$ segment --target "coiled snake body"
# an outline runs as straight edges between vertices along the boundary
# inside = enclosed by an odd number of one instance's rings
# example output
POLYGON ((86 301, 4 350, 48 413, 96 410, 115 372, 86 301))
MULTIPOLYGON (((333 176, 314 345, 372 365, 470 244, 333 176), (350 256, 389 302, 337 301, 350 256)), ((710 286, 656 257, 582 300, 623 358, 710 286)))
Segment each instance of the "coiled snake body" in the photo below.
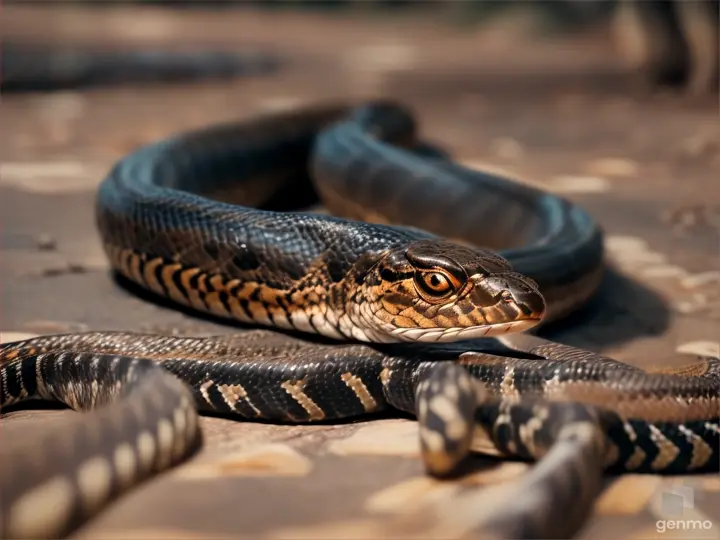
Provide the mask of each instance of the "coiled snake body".
POLYGON ((231 337, 193 338, 105 332, 41 337, 0 346, 0 407, 33 398, 60 401, 75 409, 94 411, 33 444, 5 440, 0 451, 0 530, 4 537, 50 537, 67 534, 132 485, 188 457, 199 441, 196 407, 246 418, 306 422, 352 417, 392 407, 418 415, 423 459, 430 474, 450 474, 471 448, 542 461, 518 488, 535 504, 484 509, 483 531, 500 537, 571 535, 588 513, 603 470, 672 473, 717 471, 720 460, 720 361, 711 357, 676 373, 649 373, 598 355, 516 332, 570 314, 594 294, 603 271, 602 233, 592 218, 580 208, 560 198, 484 173, 472 171, 415 147, 413 119, 405 110, 388 102, 353 108, 327 106, 183 135, 143 148, 118 162, 98 189, 97 224, 112 267, 127 279, 177 303, 221 317, 306 334, 305 340, 261 329, 231 337), (302 198, 310 180, 330 211, 359 221, 289 210, 302 198), (467 244, 502 250, 500 255, 467 244))

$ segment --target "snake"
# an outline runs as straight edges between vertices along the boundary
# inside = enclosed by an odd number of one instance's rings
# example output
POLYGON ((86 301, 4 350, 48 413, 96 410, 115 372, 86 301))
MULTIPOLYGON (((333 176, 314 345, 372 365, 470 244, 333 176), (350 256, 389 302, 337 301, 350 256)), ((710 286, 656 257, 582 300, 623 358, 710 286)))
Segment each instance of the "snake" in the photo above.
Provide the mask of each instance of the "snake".
POLYGON ((510 499, 477 508, 477 533, 494 539, 572 536, 589 516, 604 473, 717 473, 720 460, 720 359, 706 356, 683 368, 647 371, 604 356, 540 338, 536 332, 549 322, 566 320, 596 297, 606 268, 602 227, 581 207, 564 198, 487 171, 467 168, 421 145, 413 112, 398 102, 378 100, 361 104, 327 103, 206 127, 143 146, 118 161, 97 188, 96 225, 110 265, 119 278, 176 307, 256 328, 226 335, 198 337, 115 331, 98 331, 42 336, 0 345, 0 408, 35 399, 59 402, 82 413, 56 429, 41 430, 33 440, 3 440, 0 449, 0 533, 6 538, 49 538, 69 535, 132 487, 190 458, 202 443, 198 413, 209 412, 252 421, 304 423, 360 418, 387 409, 409 414, 418 418, 420 453, 428 475, 453 478, 471 452, 485 452, 506 459, 537 461, 510 499), (320 197, 325 213, 309 207, 310 191, 320 197))
POLYGON ((60 46, 49 43, 28 43, 7 38, 0 53, 3 70, 0 89, 6 95, 30 92, 54 92, 66 90, 77 91, 91 88, 127 84, 195 81, 228 78, 236 76, 249 77, 271 73, 277 69, 280 63, 279 59, 267 54, 251 52, 212 50, 174 50, 157 47, 131 50, 111 49, 92 49, 64 44, 60 46))

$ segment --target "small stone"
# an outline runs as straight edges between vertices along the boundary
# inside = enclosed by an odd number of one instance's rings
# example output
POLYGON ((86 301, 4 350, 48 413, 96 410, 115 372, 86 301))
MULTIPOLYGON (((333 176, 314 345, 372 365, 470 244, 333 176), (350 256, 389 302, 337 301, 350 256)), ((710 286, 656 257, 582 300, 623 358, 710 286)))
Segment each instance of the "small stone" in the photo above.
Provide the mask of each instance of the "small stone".
POLYGON ((75 262, 67 262, 61 262, 56 266, 50 266, 41 270, 38 274, 43 277, 55 277, 68 274, 82 274, 87 273, 88 269, 85 265, 75 262))
POLYGON ((687 289, 691 289, 703 286, 709 284, 720 282, 720 271, 708 271, 687 276, 681 280, 681 286, 687 289))
POLYGON ((639 237, 629 236, 621 236, 618 235, 614 236, 608 236, 605 241, 605 245, 608 250, 615 252, 624 251, 647 250, 647 242, 639 237))
POLYGON ((493 140, 490 144, 490 151, 502 159, 517 160, 523 156, 524 152, 523 147, 515 139, 507 137, 501 137, 493 140))
POLYGON ((60 276, 67 273, 67 267, 50 267, 42 270, 39 274, 43 277, 55 277, 60 276))
POLYGON ((80 118, 86 108, 87 98, 81 92, 60 92, 52 95, 43 96, 37 100, 39 114, 45 120, 54 123, 66 123, 80 118))
POLYGON ((412 69, 416 65, 419 58, 416 48, 411 44, 399 43, 390 43, 367 45, 360 46, 350 51, 346 56, 346 61, 348 65, 357 70, 362 71, 389 72, 412 69))
POLYGON ((304 99, 298 96, 277 96, 275 97, 267 97, 258 102, 257 107, 260 111, 267 112, 279 112, 301 107, 304 102, 304 99))
POLYGON ((52 237, 48 234, 39 234, 35 240, 38 250, 45 251, 55 251, 57 248, 57 241, 52 237))
POLYGON ((587 167, 588 172, 593 175, 602 176, 625 177, 633 177, 638 175, 638 164, 627 159, 619 158, 602 158, 590 162, 587 167))
POLYGON ((661 253, 650 251, 649 250, 645 251, 637 250, 639 251, 628 251, 616 252, 615 255, 624 264, 636 266, 663 265, 667 262, 667 256, 661 253))
POLYGON ((716 341, 705 341, 701 340, 699 341, 693 341, 684 343, 676 347, 676 353, 698 356, 720 357, 720 343, 716 341))
POLYGON ((548 183, 548 187, 554 191, 562 193, 600 193, 608 191, 611 187, 610 183, 606 179, 595 176, 573 176, 567 175, 565 176, 558 176, 548 183))
POLYGON ((689 314, 697 311, 697 307, 694 303, 687 301, 680 301, 675 304, 675 309, 678 313, 685 314, 689 314))
POLYGON ((678 312, 686 314, 693 313, 704 310, 708 307, 708 297, 699 293, 695 293, 690 299, 680 301, 675 304, 675 307, 678 312))
POLYGON ((688 156, 694 158, 700 157, 714 153, 718 148, 718 144, 717 142, 710 133, 701 133, 687 139, 683 142, 682 147, 683 152, 688 156))
POLYGON ((82 274, 87 272, 87 269, 83 264, 79 263, 74 263, 72 262, 68 264, 68 272, 71 273, 78 274, 82 274))

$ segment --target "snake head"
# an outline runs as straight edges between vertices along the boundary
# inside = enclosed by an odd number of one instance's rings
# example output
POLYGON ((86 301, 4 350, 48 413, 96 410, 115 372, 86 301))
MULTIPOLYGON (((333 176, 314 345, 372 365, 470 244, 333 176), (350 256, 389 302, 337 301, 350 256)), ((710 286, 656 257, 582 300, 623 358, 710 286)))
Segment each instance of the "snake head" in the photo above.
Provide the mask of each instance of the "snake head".
POLYGON ((373 326, 372 333, 381 341, 407 341, 444 342, 500 335, 529 329, 540 322, 545 312, 545 302, 535 282, 529 278, 514 272, 509 262, 497 254, 488 250, 470 248, 449 242, 436 240, 420 240, 404 247, 387 251, 369 271, 356 296, 357 312, 363 324, 373 326))

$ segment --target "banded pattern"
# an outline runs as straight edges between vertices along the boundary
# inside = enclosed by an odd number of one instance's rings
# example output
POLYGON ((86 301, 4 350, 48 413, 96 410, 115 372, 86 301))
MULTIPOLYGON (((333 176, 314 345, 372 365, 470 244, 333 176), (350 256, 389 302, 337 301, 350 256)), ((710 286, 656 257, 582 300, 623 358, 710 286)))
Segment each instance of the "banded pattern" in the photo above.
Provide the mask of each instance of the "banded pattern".
POLYGON ((0 354, 0 408, 28 399, 59 401, 78 411, 98 409, 95 413, 68 423, 62 430, 54 430, 29 441, 4 441, 0 453, 0 474, 3 496, 0 506, 0 531, 3 537, 43 537, 63 535, 98 511, 110 500, 135 484, 187 458, 197 446, 199 433, 197 415, 192 396, 187 386, 151 361, 121 356, 61 351, 41 352, 32 348, 4 348, 0 354), (48 449, 52 449, 52 472, 44 468, 48 449), (23 464, 19 468, 15 454, 21 455, 23 464), (74 437, 66 437, 65 428, 73 433, 74 437))
MULTIPOLYGON (((38 454, 52 444, 54 465, 69 484, 78 483, 66 475, 76 469, 67 462, 103 456, 111 476, 102 500, 183 458, 197 440, 197 417, 186 396, 179 403, 169 395, 184 383, 192 389, 195 404, 200 410, 224 413, 251 419, 269 419, 298 423, 354 417, 393 407, 418 415, 421 425, 421 446, 430 474, 449 475, 471 447, 489 447, 503 455, 542 460, 543 466, 522 482, 523 488, 548 494, 536 499, 544 504, 566 492, 578 514, 567 526, 578 527, 591 506, 600 471, 667 473, 716 471, 720 456, 719 408, 720 361, 711 357, 696 363, 691 375, 650 374, 587 352, 527 336, 507 337, 508 344, 530 358, 511 358, 449 346, 443 353, 448 361, 428 360, 417 348, 319 344, 260 330, 232 337, 191 338, 107 332, 51 336, 5 345, 0 350, 0 406, 35 397, 61 401, 81 411, 120 399, 92 422, 80 421, 86 450, 82 455, 64 431, 46 434, 47 440, 33 446, 38 454), (626 387, 644 386, 661 396, 688 384, 685 400, 708 407, 704 421, 676 421, 682 405, 663 409, 654 404, 655 420, 649 422, 632 402, 644 399, 630 396, 626 387), (113 417, 124 403, 131 408, 133 421, 113 417), (604 391, 605 407, 593 403, 592 391, 604 391), (121 442, 115 450, 112 440, 126 439, 132 432, 136 443, 121 442), (582 504, 576 498, 580 492, 588 495, 582 504), (147 465, 150 455, 155 456, 153 466, 147 465), (542 353, 546 361, 531 359, 542 353), (104 382, 87 385, 85 379, 104 382)), ((36 500, 69 510, 69 528, 93 513, 76 491, 48 487, 42 456, 3 446, 0 456, 4 492, 11 495, 2 506, 3 536, 54 536, 70 529, 53 528, 54 522, 14 518, 36 500)), ((539 508, 525 509, 520 516, 509 505, 505 511, 488 514, 488 528, 511 538, 546 534, 548 522, 539 508)))
POLYGON ((231 318, 243 323, 257 323, 289 330, 296 330, 326 335, 340 339, 352 337, 351 322, 344 318, 338 318, 325 301, 329 294, 327 289, 320 284, 297 291, 281 290, 256 282, 225 278, 222 274, 203 271, 196 267, 188 268, 178 263, 169 263, 160 257, 151 258, 128 249, 119 249, 108 245, 107 252, 111 265, 127 278, 157 294, 183 305, 224 318, 231 318))

